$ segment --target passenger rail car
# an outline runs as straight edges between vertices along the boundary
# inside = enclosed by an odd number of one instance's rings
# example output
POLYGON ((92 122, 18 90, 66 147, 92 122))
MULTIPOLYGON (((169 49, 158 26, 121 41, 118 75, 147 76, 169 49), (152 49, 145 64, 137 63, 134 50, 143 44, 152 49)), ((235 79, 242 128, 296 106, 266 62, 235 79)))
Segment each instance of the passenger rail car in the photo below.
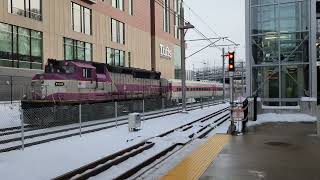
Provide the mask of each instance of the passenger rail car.
MULTIPOLYGON (((94 63, 74 60, 72 61, 61 61, 49 59, 44 73, 35 75, 32 81, 32 101, 37 102, 49 102, 53 103, 70 102, 80 103, 95 102, 104 102, 114 100, 126 100, 148 98, 165 98, 169 100, 177 100, 181 99, 181 93, 182 89, 180 80, 173 80, 161 79, 161 72, 149 71, 140 69, 110 66, 102 63, 94 63)), ((196 98, 218 96, 222 96, 222 87, 221 83, 211 82, 203 82, 187 81, 187 98, 196 98)))

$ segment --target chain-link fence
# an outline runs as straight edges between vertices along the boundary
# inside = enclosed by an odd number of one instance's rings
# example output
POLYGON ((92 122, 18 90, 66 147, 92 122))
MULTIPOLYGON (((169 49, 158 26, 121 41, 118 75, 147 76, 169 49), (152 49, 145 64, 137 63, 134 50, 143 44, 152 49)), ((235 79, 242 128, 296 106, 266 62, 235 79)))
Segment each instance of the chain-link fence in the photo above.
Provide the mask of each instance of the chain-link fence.
MULTIPOLYGON (((182 109, 180 101, 173 101, 163 98, 155 98, 153 99, 136 100, 126 101, 116 101, 103 103, 89 104, 72 104, 66 105, 40 104, 23 102, 22 105, 19 101, 10 103, 11 102, 0 103, 0 112, 2 115, 0 126, 0 152, 4 152, 42 143, 60 139, 84 134, 124 125, 128 122, 128 115, 131 113, 140 113, 143 120, 148 120, 155 117, 159 117, 178 112, 182 109)), ((188 99, 188 110, 199 108, 204 108, 211 105, 219 99, 210 97, 203 98, 199 101, 188 99)))
POLYGON ((18 101, 27 97, 31 95, 30 87, 31 87, 30 83, 31 79, 30 77, 14 76, 1 76, 0 74, 0 102, 7 101, 13 102, 14 101, 18 101))

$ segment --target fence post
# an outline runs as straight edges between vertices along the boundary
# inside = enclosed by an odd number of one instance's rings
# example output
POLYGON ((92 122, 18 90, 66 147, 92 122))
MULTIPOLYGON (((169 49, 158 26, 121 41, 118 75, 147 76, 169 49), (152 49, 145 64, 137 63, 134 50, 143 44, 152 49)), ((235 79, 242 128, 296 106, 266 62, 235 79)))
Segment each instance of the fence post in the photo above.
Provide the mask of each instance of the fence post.
POLYGON ((119 102, 115 101, 115 116, 116 124, 116 128, 118 128, 118 103, 119 102))
POLYGON ((13 78, 14 77, 10 76, 10 93, 11 91, 10 95, 11 105, 13 102, 13 78))
POLYGON ((143 118, 142 121, 146 120, 145 119, 145 101, 143 98, 142 103, 142 110, 143 108, 142 117, 143 118))
POLYGON ((203 109, 203 98, 201 96, 201 109, 203 109))
POLYGON ((81 138, 82 136, 82 106, 83 105, 79 104, 79 134, 81 138))
POLYGON ((24 150, 24 140, 25 142, 24 133, 24 117, 23 110, 21 106, 21 102, 20 104, 20 113, 21 127, 21 149, 24 150))
POLYGON ((164 116, 164 98, 162 98, 162 116, 164 116))

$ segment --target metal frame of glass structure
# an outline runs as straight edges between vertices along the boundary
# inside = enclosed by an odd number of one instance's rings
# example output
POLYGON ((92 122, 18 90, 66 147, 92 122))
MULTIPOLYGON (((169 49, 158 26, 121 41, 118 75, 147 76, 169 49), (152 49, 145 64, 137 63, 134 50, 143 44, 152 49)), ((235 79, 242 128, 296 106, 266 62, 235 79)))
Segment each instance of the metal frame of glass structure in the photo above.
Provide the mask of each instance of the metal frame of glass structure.
POLYGON ((246 0, 246 45, 247 71, 247 92, 249 96, 255 95, 262 98, 264 105, 277 106, 290 106, 298 105, 298 101, 303 97, 317 97, 316 48, 315 44, 316 38, 316 0, 246 0))

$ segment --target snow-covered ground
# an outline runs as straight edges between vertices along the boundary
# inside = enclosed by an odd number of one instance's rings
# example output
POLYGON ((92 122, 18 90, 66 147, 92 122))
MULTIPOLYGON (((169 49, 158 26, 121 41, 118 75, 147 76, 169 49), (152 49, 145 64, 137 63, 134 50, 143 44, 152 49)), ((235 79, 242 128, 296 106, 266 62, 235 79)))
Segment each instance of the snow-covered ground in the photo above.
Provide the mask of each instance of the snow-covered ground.
MULTIPOLYGON (((172 169, 177 165, 184 159, 203 144, 207 142, 208 139, 196 139, 178 152, 174 154, 175 155, 162 162, 149 171, 141 177, 136 178, 138 179, 152 179, 156 180, 165 175, 172 169)), ((226 133, 230 124, 230 121, 226 121, 226 122, 222 124, 211 132, 208 136, 209 137, 213 136, 211 135, 222 133, 226 133)))
POLYGON ((20 104, 16 102, 12 103, 14 104, 6 103, 0 103, 0 120, 1 118, 0 123, 0 129, 13 127, 17 127, 21 125, 20 116, 20 112, 19 110, 20 104))
POLYGON ((266 113, 268 114, 264 114, 258 115, 258 117, 257 121, 249 121, 248 126, 253 126, 265 123, 274 122, 314 122, 317 120, 316 117, 311 116, 306 114, 284 114, 266 113))
POLYGON ((161 134, 162 133, 180 126, 199 118, 207 115, 229 106, 229 103, 193 111, 188 114, 176 114, 144 122, 142 131, 129 133, 127 125, 81 136, 83 138, 75 137, 69 138, 26 148, 24 151, 16 151, 0 154, 0 169, 1 179, 17 180, 24 179, 36 180, 39 179, 50 179, 89 163, 93 161, 114 153, 120 150, 131 146, 144 140, 161 134))

